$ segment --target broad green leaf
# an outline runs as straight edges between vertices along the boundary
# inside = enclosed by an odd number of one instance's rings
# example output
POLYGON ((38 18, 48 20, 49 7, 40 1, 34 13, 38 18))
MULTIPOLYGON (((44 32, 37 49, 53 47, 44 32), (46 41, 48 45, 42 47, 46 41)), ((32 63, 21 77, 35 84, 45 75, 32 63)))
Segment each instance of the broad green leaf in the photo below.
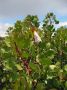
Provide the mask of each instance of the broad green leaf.
POLYGON ((64 68, 65 71, 67 71, 67 65, 65 65, 64 68))
POLYGON ((20 66, 22 65, 16 64, 14 65, 16 66, 18 70, 22 70, 24 69, 20 66))

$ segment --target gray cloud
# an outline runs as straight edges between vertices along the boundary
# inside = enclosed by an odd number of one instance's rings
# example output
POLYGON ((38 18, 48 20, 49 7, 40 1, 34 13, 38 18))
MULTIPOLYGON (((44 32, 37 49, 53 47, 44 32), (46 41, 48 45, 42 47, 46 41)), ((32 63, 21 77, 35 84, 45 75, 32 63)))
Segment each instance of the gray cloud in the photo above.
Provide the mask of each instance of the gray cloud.
POLYGON ((19 16, 26 16, 27 14, 31 14, 36 15, 34 14, 41 16, 45 15, 47 12, 52 11, 53 11, 59 14, 66 15, 67 13, 67 6, 66 5, 67 1, 65 0, 0 0, 0 17, 2 18, 6 18, 11 17, 11 18, 19 16))
MULTIPOLYGON (((63 15, 67 15, 67 0, 0 0, 0 36, 5 36, 5 35, 7 28, 12 24, 9 24, 11 20, 15 19, 16 21, 16 17, 19 16, 25 17, 26 15, 30 14, 34 15, 38 15, 40 17, 44 16, 47 12, 52 11, 57 15, 62 16, 63 15), (1 22, 4 20, 6 20, 9 19, 8 22, 7 24, 7 22, 3 23, 1 22)), ((67 22, 64 22, 64 23, 60 23, 61 26, 63 24, 63 25, 67 25, 67 22)))

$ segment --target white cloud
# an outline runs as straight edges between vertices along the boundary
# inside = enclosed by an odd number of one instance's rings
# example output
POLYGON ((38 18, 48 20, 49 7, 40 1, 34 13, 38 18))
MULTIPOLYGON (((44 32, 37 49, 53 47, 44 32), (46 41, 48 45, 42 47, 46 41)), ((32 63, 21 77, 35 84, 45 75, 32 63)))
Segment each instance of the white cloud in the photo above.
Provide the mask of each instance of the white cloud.
POLYGON ((59 26, 67 26, 67 22, 61 22, 60 21, 59 26))
POLYGON ((59 24, 55 26, 56 29, 62 26, 67 26, 67 22, 60 22, 59 24))
MULTIPOLYGON (((6 31, 10 25, 11 27, 12 25, 13 24, 5 23, 0 23, 0 36, 2 37, 6 36, 6 31)), ((63 26, 67 26, 67 22, 60 22, 59 24, 55 26, 57 28, 63 26)), ((43 24, 41 24, 40 29, 42 25, 43 24)))
POLYGON ((6 30, 7 30, 10 25, 11 27, 11 24, 7 23, 0 23, 0 36, 4 37, 6 34, 6 30))

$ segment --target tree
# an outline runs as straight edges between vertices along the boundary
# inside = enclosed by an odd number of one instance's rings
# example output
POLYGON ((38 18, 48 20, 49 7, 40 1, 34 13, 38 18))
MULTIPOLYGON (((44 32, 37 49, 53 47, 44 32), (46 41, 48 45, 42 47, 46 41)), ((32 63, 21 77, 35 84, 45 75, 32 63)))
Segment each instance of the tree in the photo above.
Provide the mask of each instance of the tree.
POLYGON ((67 28, 62 27, 56 30, 54 26, 56 22, 56 18, 54 14, 52 13, 48 13, 45 19, 45 21, 41 30, 39 27, 39 20, 37 16, 28 15, 23 21, 19 20, 14 24, 14 26, 8 28, 8 36, 4 38, 0 45, 0 61, 2 61, 2 63, 0 63, 2 70, 0 70, 0 77, 1 75, 0 81, 2 86, 2 90, 10 90, 8 89, 17 90, 49 90, 53 89, 58 90, 62 90, 67 89, 67 69, 67 46, 66 41, 67 43, 67 36, 66 38, 67 32, 67 28), (34 35, 32 31, 36 31, 40 37, 42 41, 38 43, 35 43, 34 39, 34 35), (53 37, 52 35, 55 31, 55 35, 53 37), (46 36, 47 34, 47 38, 46 36))
POLYGON ((55 30, 55 24, 58 24, 59 22, 56 18, 56 16, 51 12, 49 13, 48 13, 43 21, 43 27, 44 33, 44 37, 47 42, 51 41, 51 37, 54 36, 55 30), (49 35, 48 36, 48 34, 49 34, 49 35))

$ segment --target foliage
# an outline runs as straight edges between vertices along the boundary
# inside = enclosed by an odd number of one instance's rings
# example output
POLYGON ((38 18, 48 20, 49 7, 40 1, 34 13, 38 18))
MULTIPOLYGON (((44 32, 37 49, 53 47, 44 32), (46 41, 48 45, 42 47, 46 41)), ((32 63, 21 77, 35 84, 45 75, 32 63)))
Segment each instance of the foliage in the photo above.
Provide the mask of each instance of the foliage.
POLYGON ((61 27, 56 30, 55 29, 54 25, 59 23, 59 22, 56 18, 56 16, 52 13, 48 13, 45 18, 43 22, 43 24, 42 28, 39 28, 39 20, 37 16, 28 15, 23 21, 20 20, 16 21, 16 22, 13 27, 9 27, 8 30, 8 36, 2 39, 1 37, 0 42, 0 89, 3 90, 67 90, 67 28, 63 27, 61 27), (43 41, 39 43, 35 43, 34 38, 33 30, 34 30, 38 33, 42 40, 43 41))

